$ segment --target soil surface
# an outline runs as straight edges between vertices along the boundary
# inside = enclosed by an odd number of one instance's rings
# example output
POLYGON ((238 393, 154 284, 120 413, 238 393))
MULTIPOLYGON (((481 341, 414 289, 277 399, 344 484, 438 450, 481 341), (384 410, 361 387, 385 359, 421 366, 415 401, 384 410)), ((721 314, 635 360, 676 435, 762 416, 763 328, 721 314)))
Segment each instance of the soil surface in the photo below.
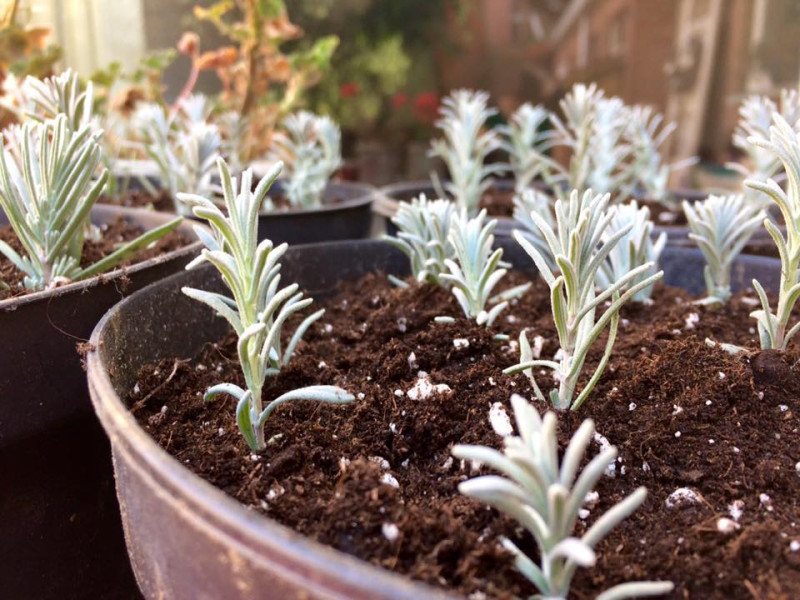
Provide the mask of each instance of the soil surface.
POLYGON ((100 203, 117 205, 132 208, 137 208, 152 209, 161 212, 174 213, 174 206, 172 198, 169 193, 164 190, 159 190, 155 195, 143 189, 137 189, 128 191, 122 194, 117 198, 112 198, 106 195, 100 197, 98 201, 100 203))
MULTIPOLYGON (((100 240, 85 240, 81 261, 81 266, 89 266, 113 252, 123 243, 133 240, 145 231, 142 227, 122 217, 118 217, 113 221, 100 227, 102 236, 100 240)), ((186 237, 184 233, 175 230, 160 239, 152 246, 142 250, 119 266, 126 267, 150 259, 183 247, 195 241, 186 237)), ((14 266, 4 255, 0 253, 0 281, 4 282, 12 289, 8 290, 0 289, 0 300, 25 295, 26 291, 21 286, 25 275, 14 266)), ((16 235, 10 225, 0 226, 0 240, 4 241, 24 257, 24 251, 16 235)))
MULTIPOLYGON (((253 456, 234 423, 235 400, 221 396, 204 405, 201 394, 219 381, 243 384, 233 334, 207 346, 197 358, 180 357, 143 368, 129 400, 138 422, 176 459, 247 506, 311 538, 385 568, 470 599, 527 597, 536 591, 515 569, 497 539, 507 535, 536 557, 533 541, 509 518, 457 493, 458 483, 481 472, 449 457, 453 443, 474 443, 500 448, 502 439, 489 425, 489 407, 500 402, 511 415, 509 399, 513 392, 535 398, 526 376, 504 376, 502 369, 518 361, 516 342, 496 343, 491 336, 502 331, 515 340, 524 325, 532 342, 541 335, 541 356, 551 357, 557 348, 546 286, 540 279, 487 330, 461 317, 448 326, 432 323, 434 316, 461 314, 450 292, 430 286, 392 287, 381 273, 344 286, 336 296, 319 302, 328 311, 309 331, 289 366, 265 385, 265 399, 306 384, 337 384, 359 396, 350 406, 332 406, 303 402, 280 406, 267 423, 268 448, 253 456), (422 371, 432 383, 448 386, 424 399, 411 397, 422 371)), ((598 566, 578 571, 570 598, 589 599, 612 585, 638 579, 671 580, 677 585, 669 599, 800 599, 800 376, 797 371, 798 353, 758 352, 754 322, 748 315, 758 304, 754 293, 736 295, 723 310, 694 306, 684 291, 660 286, 654 292, 655 304, 626 306, 610 365, 582 410, 559 416, 559 438, 563 447, 584 417, 594 418, 598 431, 620 450, 613 477, 604 476, 598 486, 599 500, 574 534, 579 535, 607 509, 642 484, 650 492, 644 505, 597 546, 598 566), (735 357, 703 342, 707 337, 753 348, 750 357, 735 357), (679 488, 691 488, 695 499, 669 508, 667 499, 679 488), (718 531, 719 518, 731 519, 730 532, 718 531)), ((586 377, 598 361, 605 341, 600 339, 587 360, 586 377)), ((519 284, 526 276, 511 271, 503 285, 519 284)), ((598 443, 590 444, 587 460, 599 452, 598 443)))
POLYGON ((499 189, 493 186, 482 196, 480 204, 480 208, 486 208, 488 216, 495 217, 503 217, 510 218, 513 216, 514 208, 513 200, 515 193, 513 189, 499 189))

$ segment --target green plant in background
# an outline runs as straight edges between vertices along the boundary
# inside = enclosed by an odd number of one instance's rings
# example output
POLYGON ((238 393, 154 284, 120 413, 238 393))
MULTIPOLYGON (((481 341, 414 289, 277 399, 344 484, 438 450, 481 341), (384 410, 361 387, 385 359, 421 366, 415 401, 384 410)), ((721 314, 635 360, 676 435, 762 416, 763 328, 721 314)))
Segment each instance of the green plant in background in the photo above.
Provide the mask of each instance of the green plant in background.
POLYGON ((390 122, 389 97, 404 88, 407 83, 412 64, 403 47, 403 40, 400 34, 389 35, 379 39, 371 39, 366 32, 362 31, 342 42, 347 45, 348 54, 343 57, 335 57, 336 68, 331 70, 310 95, 315 110, 333 115, 343 127, 363 135, 378 131, 383 132, 390 122))
MULTIPOLYGON (((608 466, 614 462, 618 452, 613 446, 606 448, 581 469, 581 463, 594 434, 594 423, 589 419, 584 421, 572 437, 559 464, 559 446, 557 436, 557 420, 554 413, 548 413, 542 418, 533 406, 519 395, 513 395, 511 401, 519 436, 505 436, 503 452, 484 446, 455 445, 452 451, 454 457, 486 465, 500 472, 503 476, 486 475, 459 483, 459 490, 462 494, 487 504, 516 520, 533 538, 539 551, 538 564, 509 539, 504 538, 501 545, 514 556, 516 568, 539 590, 539 595, 531 597, 552 600, 566 600, 573 577, 578 567, 592 567, 596 561, 594 547, 608 535, 612 529, 641 506, 646 496, 646 489, 642 486, 613 506, 595 521, 580 539, 572 535, 586 497, 594 488, 608 466)), ((674 588, 672 582, 633 582, 615 586, 600 594, 596 600, 613 600, 667 594, 674 588)))
MULTIPOLYGON (((292 207, 308 209, 321 206, 325 188, 329 180, 342 164, 341 151, 341 132, 337 124, 327 116, 318 116, 307 111, 301 111, 288 117, 282 122, 284 132, 278 132, 274 138, 274 157, 282 161, 286 167, 286 174, 284 190, 292 207)), ((268 199, 268 208, 272 208, 268 199)))
POLYGON ((452 92, 443 101, 440 111, 441 117, 436 124, 443 134, 444 138, 432 140, 429 155, 442 158, 448 169, 450 180, 441 185, 436 174, 432 175, 434 184, 440 197, 452 196, 457 205, 466 211, 470 217, 478 214, 481 197, 491 185, 493 174, 501 173, 506 169, 504 164, 486 164, 487 156, 502 147, 498 132, 486 128, 488 119, 497 114, 496 110, 488 107, 489 94, 485 92, 460 89, 452 92))
POLYGON ((789 342, 800 329, 800 321, 787 330, 792 311, 800 296, 800 133, 777 112, 773 116, 774 125, 769 129, 769 140, 752 136, 747 141, 771 153, 779 159, 786 174, 788 191, 784 191, 773 179, 762 181, 751 179, 745 180, 745 185, 764 194, 779 207, 787 230, 785 238, 777 226, 768 219, 763 220, 765 227, 777 245, 782 266, 778 302, 776 313, 772 313, 767 295, 760 283, 754 279, 753 283, 763 308, 750 314, 757 320, 761 349, 772 349, 785 350, 789 342))
MULTIPOLYGON (((176 213, 187 216, 192 212, 177 199, 180 192, 202 195, 211 193, 213 171, 221 146, 221 138, 218 127, 202 120, 202 112, 195 111, 191 113, 183 111, 175 118, 170 118, 167 109, 156 103, 144 103, 139 106, 134 117, 136 123, 143 141, 145 151, 157 166, 163 187, 173 200, 176 213), (201 120, 192 120, 199 116, 201 120)), ((142 179, 143 186, 152 188, 146 179, 142 179)), ((189 103, 190 107, 199 108, 189 103)))
POLYGON ((629 224, 612 234, 606 233, 613 216, 606 211, 610 195, 594 195, 590 189, 581 195, 574 189, 568 201, 556 200, 556 229, 535 212, 530 215, 548 244, 549 259, 517 230, 513 236, 530 256, 551 291, 551 306, 560 346, 558 358, 553 360, 534 359, 524 331, 520 335, 520 363, 504 370, 508 374, 523 372, 528 376, 539 400, 546 401, 534 377, 533 369, 540 367, 552 369, 559 387, 549 393, 551 404, 559 410, 580 408, 607 365, 615 340, 621 306, 640 291, 661 278, 662 271, 640 280, 642 276, 654 267, 654 263, 646 263, 623 274, 607 289, 598 294, 594 293, 597 275, 603 263, 621 239, 629 233, 633 225, 629 224), (594 373, 577 398, 573 397, 589 349, 607 326, 609 330, 604 354, 594 373), (597 320, 595 313, 608 300, 612 301, 597 320), (557 277, 550 271, 549 262, 557 265, 557 277), (640 282, 629 286, 635 279, 640 282))
MULTIPOLYGON (((651 269, 642 273, 630 282, 635 285, 651 276, 655 271, 660 256, 666 244, 667 236, 663 231, 654 241, 652 237, 653 224, 649 217, 650 213, 646 205, 640 208, 635 200, 627 204, 615 205, 609 209, 612 217, 603 236, 604 241, 610 238, 617 232, 624 229, 629 230, 615 245, 597 273, 597 286, 606 291, 633 269, 649 263, 654 265, 651 269)), ((644 302, 649 301, 654 286, 650 285, 643 288, 632 297, 633 301, 644 302)))
MULTIPOLYGON (((800 94, 795 90, 783 89, 780 95, 780 100, 777 104, 771 99, 765 96, 752 96, 744 100, 739 108, 739 120, 733 136, 733 145, 745 153, 747 164, 731 163, 725 165, 747 178, 763 182, 771 178, 781 182, 786 175, 781 172, 781 161, 775 153, 761 146, 750 142, 748 138, 753 137, 766 141, 770 139, 770 129, 773 123, 773 114, 779 114, 796 132, 800 132, 800 94)), ((744 194, 749 201, 762 202, 765 208, 769 200, 762 201, 764 197, 752 188, 745 187, 744 194)))
POLYGON ((465 3, 452 0, 400 1, 364 0, 292 0, 292 17, 306 32, 310 38, 333 34, 341 40, 325 78, 307 94, 308 106, 314 112, 331 115, 347 133, 352 133, 360 138, 390 140, 392 144, 400 144, 409 139, 424 141, 430 139, 433 119, 420 119, 414 107, 414 96, 439 89, 438 66, 431 57, 440 47, 452 45, 452 36, 447 34, 447 11, 451 8, 461 11, 465 10, 465 3))
POLYGON ((491 326, 497 317, 508 305, 507 298, 522 294, 530 285, 521 286, 505 293, 502 301, 497 301, 493 307, 487 310, 487 304, 491 302, 492 290, 507 272, 505 268, 500 268, 503 250, 499 248, 492 250, 494 240, 493 231, 498 221, 494 220, 484 223, 486 215, 485 209, 472 219, 468 218, 465 210, 461 209, 452 216, 450 227, 449 240, 454 252, 454 258, 444 258, 444 263, 449 271, 439 274, 439 280, 451 284, 451 289, 466 317, 474 319, 480 325, 491 326))
POLYGON ((529 103, 523 103, 512 115, 508 124, 500 128, 504 138, 502 144, 503 148, 509 155, 509 165, 515 179, 515 187, 517 194, 521 194, 538 179, 552 188, 559 186, 563 180, 563 171, 561 166, 548 155, 555 144, 554 131, 547 129, 551 113, 542 106, 535 106, 529 103))
MULTIPOLYGON (((416 281, 446 286, 446 282, 441 277, 447 270, 446 259, 456 257, 449 238, 451 225, 456 209, 452 202, 440 199, 430 200, 423 194, 409 202, 401 202, 395 216, 391 219, 398 229, 397 236, 384 236, 386 241, 399 249, 410 258, 411 271, 416 281)), ((406 283, 390 275, 394 284, 405 288, 406 283)))
POLYGON ((706 261, 704 272, 707 293, 707 297, 696 302, 700 304, 725 304, 731 296, 730 284, 732 264, 765 218, 764 211, 741 195, 717 196, 712 194, 706 200, 692 204, 684 201, 683 208, 690 230, 689 238, 696 242, 706 261))
POLYGON ((0 151, 0 207, 5 213, 25 252, 23 257, 4 242, 0 241, 0 251, 21 271, 25 273, 24 286, 29 290, 50 289, 64 283, 87 278, 109 270, 177 227, 182 219, 178 218, 123 245, 111 254, 89 266, 80 266, 84 240, 84 230, 92 207, 107 183, 108 173, 104 169, 99 177, 95 177, 102 160, 102 150, 97 140, 101 134, 84 125, 76 132, 70 131, 66 115, 60 115, 54 120, 46 120, 40 123, 30 122, 6 131, 0 151))
POLYGON ((236 413, 239 429, 252 450, 259 451, 266 447, 264 432, 265 422, 277 406, 289 401, 305 399, 330 403, 349 403, 354 396, 335 386, 317 385, 289 391, 263 406, 262 391, 266 377, 277 375, 290 360, 300 340, 311 324, 321 317, 325 310, 320 310, 305 318, 298 326, 284 350, 281 346, 281 332, 287 319, 312 303, 312 299, 303 297, 296 283, 280 289, 280 259, 288 249, 286 243, 274 248, 271 240, 257 241, 258 214, 270 187, 280 173, 282 165, 278 163, 264 176, 253 191, 251 169, 243 173, 239 193, 235 191, 236 182, 223 159, 217 159, 227 216, 209 199, 193 194, 180 194, 180 200, 193 208, 194 216, 207 222, 214 235, 209 235, 201 227, 195 228, 205 247, 200 256, 188 265, 187 270, 209 261, 218 271, 233 297, 187 287, 181 289, 186 295, 208 305, 229 322, 239 338, 237 348, 247 390, 231 383, 217 384, 206 391, 205 400, 224 393, 233 396, 237 401, 236 413))

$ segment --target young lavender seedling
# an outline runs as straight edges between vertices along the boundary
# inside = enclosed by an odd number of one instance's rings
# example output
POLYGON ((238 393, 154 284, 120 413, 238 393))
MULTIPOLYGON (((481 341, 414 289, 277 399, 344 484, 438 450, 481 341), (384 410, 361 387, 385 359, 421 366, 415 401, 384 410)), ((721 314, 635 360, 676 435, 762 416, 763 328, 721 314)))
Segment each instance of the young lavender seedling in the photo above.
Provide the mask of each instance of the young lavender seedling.
MULTIPOLYGON (((341 165, 341 131, 337 124, 327 116, 318 116, 307 111, 301 111, 287 117, 283 123, 286 133, 277 133, 274 138, 275 154, 286 166, 285 192, 289 202, 295 208, 313 208, 321 205, 324 191, 329 179, 341 165)), ((267 209, 273 208, 268 200, 267 209)))
MULTIPOLYGON (((190 215, 192 211, 178 200, 179 192, 201 195, 210 195, 213 189, 212 178, 214 168, 222 143, 218 127, 203 120, 201 111, 192 109, 199 109, 198 104, 186 99, 184 108, 173 118, 165 108, 155 103, 144 104, 137 109, 134 119, 145 142, 145 151, 157 166, 164 189, 168 191, 174 203, 175 211, 182 215, 190 215)), ((147 188, 152 188, 144 178, 141 183, 147 188)))
MULTIPOLYGON (((548 224, 551 228, 555 228, 555 221, 552 210, 552 200, 550 196, 535 189, 530 188, 514 195, 513 202, 514 206, 513 219, 525 228, 520 230, 521 234, 538 249, 544 258, 549 261, 550 257, 546 241, 542 235, 540 230, 533 221, 531 214, 535 213, 548 224)), ((548 262, 550 269, 555 270, 556 264, 548 262)))
POLYGON ((140 250, 176 228, 181 222, 180 217, 123 245, 115 251, 92 265, 81 267, 81 258, 90 211, 107 183, 108 171, 104 169, 99 177, 95 176, 102 161, 102 151, 98 142, 101 132, 92 132, 90 125, 82 125, 78 131, 70 131, 67 115, 60 114, 55 120, 29 121, 24 126, 7 129, 0 144, 0 206, 24 249, 24 257, 0 240, 0 251, 25 275, 23 286, 29 290, 51 289, 61 284, 83 279, 108 271, 140 250))
POLYGON ((595 286, 598 271, 612 250, 632 228, 632 223, 608 236, 606 232, 613 215, 606 211, 610 195, 594 195, 590 189, 581 195, 574 189, 568 202, 556 201, 556 230, 537 214, 532 212, 531 217, 548 245, 549 259, 517 230, 513 236, 531 257, 551 291, 551 307, 560 345, 558 358, 551 360, 535 360, 524 331, 520 336, 520 363, 504 370, 508 374, 523 372, 528 376, 539 400, 546 401, 534 377, 533 369, 540 367, 552 369, 559 387, 549 393, 551 403, 559 410, 580 408, 606 367, 615 340, 621 307, 630 298, 662 277, 662 270, 641 280, 655 265, 649 262, 634 268, 621 276, 607 289, 596 295, 595 286), (605 352, 592 377, 574 401, 573 396, 589 349, 607 326, 609 330, 605 352), (612 301, 597 320, 595 312, 608 300, 612 301), (551 262, 557 265, 557 276, 550 271, 551 262), (629 286, 636 279, 638 283, 629 286))
POLYGON ((252 145, 251 141, 248 139, 249 119, 236 110, 229 110, 219 115, 217 122, 222 137, 221 152, 222 156, 229 165, 230 169, 235 173, 243 172, 247 156, 252 145))
POLYGON ((630 122, 630 112, 622 100, 616 97, 610 98, 601 97, 594 101, 590 150, 587 156, 589 162, 588 175, 586 181, 588 187, 599 193, 612 193, 616 202, 623 202, 630 193, 632 187, 633 171, 631 158, 632 148, 624 136, 630 122))
MULTIPOLYGON (((771 178, 780 183, 785 176, 781 171, 781 161, 775 153, 758 144, 751 143, 749 138, 753 137, 766 142, 770 139, 770 131, 774 114, 779 114, 796 132, 800 131, 800 94, 795 90, 781 90, 780 100, 778 104, 766 96, 752 96, 744 100, 739 108, 739 121, 733 136, 733 145, 745 153, 749 164, 730 163, 726 166, 735 170, 746 178, 764 182, 771 178)), ((745 186, 744 194, 747 199, 760 203, 766 208, 770 202, 753 188, 745 186)))
POLYGON ((490 300, 492 290, 507 272, 505 268, 500 268, 503 251, 500 247, 492 251, 494 239, 493 231, 496 224, 496 219, 484 224, 486 209, 482 210, 476 217, 469 219, 463 209, 452 218, 449 239, 454 251, 454 258, 445 258, 444 262, 449 272, 440 274, 439 279, 452 285, 452 292, 455 296, 466 317, 475 319, 478 325, 491 326, 496 318, 508 305, 508 299, 520 295, 529 288, 530 283, 505 292, 502 299, 487 311, 486 307, 490 300))
POLYGON ((783 217, 786 229, 785 239, 778 227, 768 219, 764 219, 764 226, 777 245, 782 266, 777 311, 772 313, 766 293, 760 283, 754 279, 752 283, 760 298, 762 309, 750 314, 757 320, 761 349, 772 349, 785 350, 789 342, 800 329, 800 321, 787 330, 792 311, 800 296, 800 133, 779 114, 775 112, 773 116, 774 124, 769 131, 769 141, 751 135, 747 141, 769 152, 778 158, 785 171, 788 182, 788 192, 783 190, 772 178, 764 182, 753 179, 746 180, 745 185, 764 194, 777 204, 783 217))
POLYGON ((485 92, 461 89, 454 91, 444 99, 440 111, 441 117, 436 124, 443 134, 443 138, 432 141, 429 155, 442 158, 447 167, 450 178, 442 187, 436 175, 432 175, 433 183, 438 195, 444 199, 449 192, 459 208, 466 209, 468 216, 478 215, 481 198, 491 184, 493 174, 505 172, 505 165, 497 164, 486 164, 487 156, 502 146, 500 138, 496 131, 487 128, 488 119, 497 114, 497 110, 488 108, 489 95, 485 92))
POLYGON ((22 93, 27 103, 25 117, 41 122, 47 119, 54 119, 60 114, 64 114, 67 119, 67 124, 70 131, 77 131, 82 127, 91 123, 93 115, 93 106, 94 102, 92 81, 87 82, 86 87, 82 89, 77 73, 68 69, 61 74, 42 80, 32 76, 26 77, 22 85, 22 93))
MULTIPOLYGON (((587 496, 593 489, 606 469, 616 459, 617 451, 613 446, 606 448, 581 469, 581 462, 594 434, 594 423, 589 419, 584 421, 572 437, 559 464, 556 415, 550 411, 542 419, 535 408, 519 395, 513 395, 511 401, 519 436, 505 436, 503 452, 482 446, 455 445, 451 453, 457 458, 483 464, 500 472, 503 476, 486 475, 460 483, 459 492, 487 504, 516 520, 533 538, 539 550, 538 564, 509 539, 504 538, 501 543, 514 556, 516 568, 536 587, 540 595, 532 597, 550 600, 566 600, 577 567, 593 567, 597 559, 593 548, 642 504, 646 496, 646 488, 640 487, 597 519, 581 538, 575 538, 572 534, 587 496)), ((672 582, 633 582, 613 587, 598 596, 596 600, 611 600, 667 594, 674 588, 672 582)))
POLYGON ((684 200, 683 208, 690 230, 689 238, 696 242, 707 263, 704 269, 707 297, 695 302, 709 305, 724 304, 729 300, 731 293, 730 285, 732 264, 766 216, 763 210, 740 195, 721 196, 711 195, 706 200, 692 204, 684 200))
MULTIPOLYGON (((649 209, 645 206, 640 208, 635 200, 627 204, 618 204, 609 209, 612 217, 602 239, 607 240, 617 232, 627 228, 628 232, 618 241, 602 264, 597 274, 597 286, 606 291, 633 269, 649 263, 656 266, 667 241, 666 233, 661 233, 654 242, 652 236, 653 223, 649 218, 649 209)), ((648 302, 654 286, 650 285, 642 288, 631 299, 638 302, 648 302)), ((655 272, 655 266, 632 280, 631 284, 635 285, 644 280, 655 272)))
POLYGON ((204 397, 206 401, 218 394, 229 394, 237 400, 236 414, 238 427, 252 451, 265 449, 264 425, 271 413, 282 403, 304 399, 338 404, 351 402, 355 397, 339 387, 324 385, 309 386, 287 392, 263 406, 262 391, 266 377, 277 375, 290 360, 298 343, 311 324, 322 316, 324 310, 317 311, 302 321, 293 334, 284 351, 281 347, 281 332, 287 318, 311 304, 312 300, 304 297, 296 283, 280 289, 280 259, 287 250, 287 243, 274 248, 271 240, 257 241, 258 214, 270 187, 280 172, 282 165, 278 162, 252 192, 252 172, 249 168, 242 176, 240 191, 235 193, 236 180, 232 179, 226 163, 220 158, 218 164, 227 216, 210 200, 194 194, 181 194, 181 200, 191 206, 196 217, 208 221, 213 237, 199 227, 195 229, 205 246, 200 256, 188 265, 187 270, 207 261, 218 269, 226 286, 231 290, 233 297, 187 287, 181 289, 187 296, 207 304, 230 323, 239 338, 237 349, 247 389, 226 382, 209 388, 204 397))
POLYGON ((664 124, 664 116, 649 106, 636 105, 628 108, 628 125, 625 131, 625 137, 631 149, 631 186, 641 186, 647 198, 674 209, 674 201, 668 193, 667 186, 671 173, 689 167, 697 162, 697 158, 693 157, 670 164, 664 164, 661 152, 661 147, 677 127, 675 123, 664 124))
MULTIPOLYGON (((445 200, 429 200, 423 194, 409 202, 401 202, 397 212, 392 221, 398 228, 397 236, 384 236, 386 241, 399 249, 410 258, 412 275, 419 282, 424 282, 436 285, 446 285, 440 275, 448 270, 444 259, 454 258, 455 254, 449 239, 451 224, 456 208, 452 202, 445 200)), ((403 287, 408 284, 390 275, 390 280, 397 285, 403 287)))
POLYGON ((509 153, 509 165, 514 176, 516 193, 520 194, 527 190, 538 178, 552 188, 559 187, 566 178, 564 168, 549 156, 549 152, 555 145, 555 132, 544 129, 550 118, 550 112, 543 107, 524 103, 515 111, 507 125, 499 128, 503 136, 502 147, 509 153))
POLYGON ((614 193, 616 198, 627 193, 631 176, 630 147, 623 138, 623 134, 628 125, 628 119, 626 107, 619 98, 606 98, 603 91, 595 85, 576 84, 560 102, 563 120, 554 114, 550 117, 555 129, 557 144, 568 147, 571 153, 568 168, 565 173, 567 186, 553 186, 553 193, 561 200, 568 200, 567 190, 575 189, 582 192, 594 186, 602 192, 614 193))

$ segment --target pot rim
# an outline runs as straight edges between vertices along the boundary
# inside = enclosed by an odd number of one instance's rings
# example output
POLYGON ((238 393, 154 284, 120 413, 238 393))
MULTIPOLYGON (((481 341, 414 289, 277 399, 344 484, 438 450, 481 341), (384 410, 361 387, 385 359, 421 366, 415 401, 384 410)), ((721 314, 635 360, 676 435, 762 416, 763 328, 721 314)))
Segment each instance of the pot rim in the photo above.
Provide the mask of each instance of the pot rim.
MULTIPOLYGON (((323 204, 319 207, 311 208, 279 211, 259 212, 259 218, 267 217, 272 218, 287 218, 312 214, 326 214, 371 204, 376 198, 378 190, 370 184, 362 182, 338 181, 329 181, 326 186, 326 189, 336 190, 336 188, 345 189, 360 190, 361 193, 352 198, 333 204, 323 204)), ((280 182, 282 178, 277 178, 276 183, 280 182)))
MULTIPOLYGON (((309 538, 265 515, 252 511, 187 468, 160 446, 138 423, 115 390, 100 357, 101 335, 107 324, 128 302, 157 285, 164 285, 184 273, 176 273, 123 299, 108 311, 97 324, 90 338, 90 349, 85 357, 92 403, 96 413, 112 443, 113 450, 128 456, 128 464, 143 473, 170 494, 172 500, 188 507, 202 526, 222 532, 232 544, 245 547, 258 560, 263 560, 255 549, 270 547, 284 558, 283 565, 289 572, 286 578, 302 578, 298 566, 326 572, 323 577, 313 579, 322 582, 335 579, 341 582, 344 588, 370 590, 374 598, 414 600, 422 597, 437 600, 454 600, 454 596, 424 583, 402 576, 309 538)), ((331 245, 364 245, 387 244, 380 240, 349 240, 303 245, 304 249, 327 247, 331 245)), ((333 597, 348 598, 344 595, 339 596, 323 585, 323 589, 333 597)), ((311 578, 304 578, 304 584, 314 583, 311 578)), ((204 269, 214 268, 207 264, 204 269)))
MULTIPOLYGON (((110 271, 95 276, 85 280, 76 281, 50 290, 44 290, 6 299, 0 301, 0 311, 13 311, 23 306, 37 302, 48 302, 55 298, 68 294, 77 293, 83 293, 100 284, 115 282, 123 277, 175 259, 180 257, 197 253, 202 248, 202 242, 198 239, 191 222, 185 220, 176 228, 196 239, 192 243, 164 254, 124 267, 118 267, 110 271)), ((105 217, 112 218, 117 215, 128 217, 132 219, 164 215, 165 222, 178 216, 167 213, 152 211, 146 209, 121 207, 98 203, 91 209, 91 213, 105 217)))

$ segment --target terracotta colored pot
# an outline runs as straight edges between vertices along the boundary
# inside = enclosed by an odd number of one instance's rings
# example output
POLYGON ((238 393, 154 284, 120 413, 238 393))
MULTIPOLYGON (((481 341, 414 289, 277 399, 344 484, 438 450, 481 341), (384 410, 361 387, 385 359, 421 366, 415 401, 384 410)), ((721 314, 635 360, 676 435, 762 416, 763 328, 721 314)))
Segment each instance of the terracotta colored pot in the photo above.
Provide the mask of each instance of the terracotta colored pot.
MULTIPOLYGON (((200 241, 192 245, 108 274, 47 291, 0 301, 0 449, 0 578, 3 598, 105 598, 128 597, 136 588, 126 560, 119 513, 113 494, 113 472, 108 456, 108 442, 92 412, 85 376, 76 344, 87 341, 96 323, 107 310, 126 295, 179 270, 199 251, 200 241)), ((92 209, 91 220, 99 224, 123 215, 149 229, 173 219, 173 215, 99 205, 92 209)), ((196 237, 190 226, 184 223, 179 226, 187 236, 196 237)), ((0 223, 7 222, 0 212, 0 223)))
MULTIPOLYGON (((152 440, 131 415, 124 401, 135 382, 140 367, 163 358, 194 356, 206 342, 221 338, 228 325, 203 305, 181 294, 182 285, 222 292, 222 285, 214 269, 204 268, 168 277, 118 304, 100 321, 91 338, 95 349, 87 356, 89 385, 95 409, 112 442, 117 488, 130 556, 139 585, 146 598, 192 599, 201 597, 234 599, 318 599, 393 600, 447 597, 440 593, 307 539, 281 525, 244 507, 187 469, 152 440)), ((313 245, 290 249, 284 257, 282 272, 285 281, 294 281, 316 298, 332 292, 340 281, 352 280, 377 269, 402 276, 409 271, 406 256, 377 240, 313 245)), ((667 283, 698 292, 703 291, 702 258, 697 250, 668 248, 663 257, 667 283)), ((735 264, 732 275, 734 288, 743 287, 756 273, 767 289, 776 289, 781 270, 777 260, 744 256, 735 264)), ((504 258, 532 272, 531 261, 508 239, 498 241, 506 250, 504 258)))

